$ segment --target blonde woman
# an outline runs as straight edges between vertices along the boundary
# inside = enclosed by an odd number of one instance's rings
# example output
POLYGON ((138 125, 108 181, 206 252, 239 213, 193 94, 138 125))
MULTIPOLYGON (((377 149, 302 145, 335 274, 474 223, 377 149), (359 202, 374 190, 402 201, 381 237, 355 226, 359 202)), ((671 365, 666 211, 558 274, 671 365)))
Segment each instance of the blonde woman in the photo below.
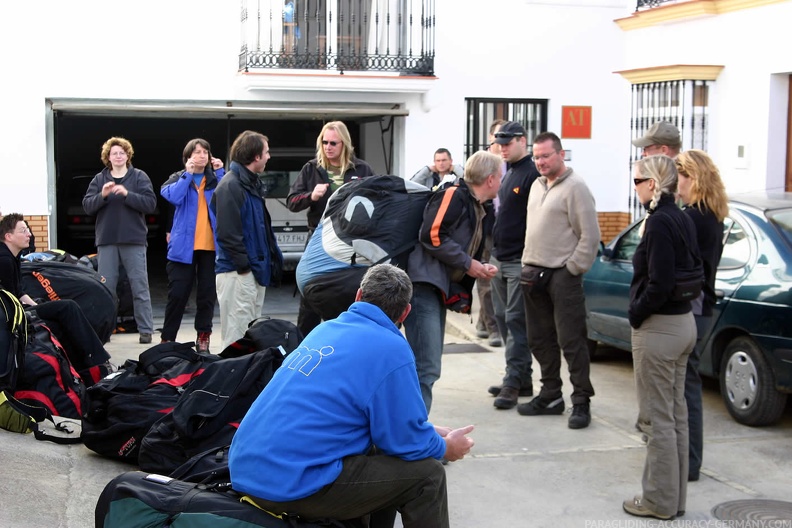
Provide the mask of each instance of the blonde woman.
POLYGON ((696 330, 689 300, 675 300, 673 293, 679 271, 701 265, 694 255, 698 252, 694 223, 675 204, 678 174, 673 159, 664 155, 646 157, 636 163, 634 183, 637 196, 647 209, 647 216, 642 227, 642 236, 633 258, 634 274, 630 289, 629 321, 632 327, 633 360, 639 407, 638 427, 647 436, 647 453, 642 482, 643 493, 623 502, 623 508, 629 514, 666 520, 682 514, 685 508, 688 471, 688 437, 687 408, 684 394, 687 359, 695 344, 696 330))
POLYGON ((697 327, 697 343, 688 360, 685 388, 685 395, 688 407, 690 440, 688 480, 695 481, 699 479, 703 453, 703 433, 702 384, 698 369, 703 344, 700 340, 711 324, 713 307, 716 303, 714 284, 716 271, 720 260, 723 247, 723 221, 728 212, 728 198, 718 170, 711 158, 702 150, 688 150, 680 154, 676 159, 676 167, 679 175, 678 194, 685 206, 684 211, 693 221, 695 225, 699 249, 702 256, 705 280, 702 295, 691 304, 697 327))
MULTIPOLYGON (((319 222, 331 195, 343 184, 356 179, 374 175, 371 167, 364 161, 354 156, 354 150, 349 132, 345 124, 339 120, 325 123, 316 141, 316 156, 305 164, 290 190, 287 200, 287 206, 293 213, 308 209, 307 218, 310 237, 319 222)), ((303 335, 307 335, 321 320, 318 314, 306 304, 303 298, 301 298, 297 324, 303 335)))

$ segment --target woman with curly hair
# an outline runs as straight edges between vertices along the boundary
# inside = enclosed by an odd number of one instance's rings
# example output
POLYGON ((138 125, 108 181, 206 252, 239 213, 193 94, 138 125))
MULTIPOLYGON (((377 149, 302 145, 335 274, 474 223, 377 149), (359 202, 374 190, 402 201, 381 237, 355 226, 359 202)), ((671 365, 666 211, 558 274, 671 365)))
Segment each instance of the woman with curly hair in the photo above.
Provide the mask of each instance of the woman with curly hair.
POLYGON ((634 273, 630 289, 629 321, 632 327, 633 359, 639 410, 637 426, 647 438, 647 452, 642 481, 643 494, 624 501, 623 508, 629 514, 666 520, 682 514, 685 508, 688 471, 688 420, 684 389, 688 356, 695 346, 696 329, 690 300, 680 300, 674 293, 680 272, 701 266, 694 223, 675 203, 678 176, 674 160, 664 154, 645 158, 637 162, 634 181, 636 193, 647 210, 647 215, 640 229, 641 239, 633 258, 634 273))
POLYGON ((699 248, 703 261, 705 281, 701 296, 691 303, 696 322, 697 334, 696 345, 688 360, 685 387, 685 395, 688 407, 690 440, 688 480, 695 481, 699 479, 703 450, 702 384, 698 370, 703 344, 700 340, 711 324, 713 308, 716 303, 714 284, 716 271, 720 260, 723 247, 723 221, 728 212, 728 198, 718 170, 711 158, 703 151, 694 149, 682 152, 676 159, 676 167, 679 175, 678 190, 679 199, 685 204, 684 211, 694 221, 699 248))

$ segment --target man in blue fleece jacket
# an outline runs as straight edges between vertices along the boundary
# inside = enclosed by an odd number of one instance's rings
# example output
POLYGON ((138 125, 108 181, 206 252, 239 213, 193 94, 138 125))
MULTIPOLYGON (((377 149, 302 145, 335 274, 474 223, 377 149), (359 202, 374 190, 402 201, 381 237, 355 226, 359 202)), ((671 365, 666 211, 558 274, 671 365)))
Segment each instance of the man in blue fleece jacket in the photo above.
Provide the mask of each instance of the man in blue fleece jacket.
POLYGON ((472 425, 455 430, 430 424, 419 387, 413 353, 397 326, 410 313, 411 281, 405 272, 394 266, 382 263, 367 270, 350 310, 318 326, 284 362, 243 419, 230 447, 229 463, 233 487, 270 512, 295 514, 309 520, 324 518, 351 520, 370 516, 370 527, 393 526, 394 511, 400 511, 404 528, 449 527, 445 470, 439 459, 460 460, 475 443, 465 435, 474 430, 472 425))

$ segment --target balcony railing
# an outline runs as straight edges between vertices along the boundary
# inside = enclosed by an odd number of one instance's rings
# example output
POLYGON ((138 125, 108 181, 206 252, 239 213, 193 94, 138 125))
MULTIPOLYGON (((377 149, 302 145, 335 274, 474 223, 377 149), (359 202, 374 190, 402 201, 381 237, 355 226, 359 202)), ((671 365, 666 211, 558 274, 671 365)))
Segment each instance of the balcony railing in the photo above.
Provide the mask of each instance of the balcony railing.
POLYGON ((637 0, 637 4, 636 11, 660 6, 663 4, 672 3, 678 3, 681 1, 689 1, 687 0, 637 0))
POLYGON ((325 70, 338 72, 355 71, 390 72, 406 75, 434 76, 435 0, 242 0, 241 12, 242 36, 239 69, 246 72, 275 69, 325 70))

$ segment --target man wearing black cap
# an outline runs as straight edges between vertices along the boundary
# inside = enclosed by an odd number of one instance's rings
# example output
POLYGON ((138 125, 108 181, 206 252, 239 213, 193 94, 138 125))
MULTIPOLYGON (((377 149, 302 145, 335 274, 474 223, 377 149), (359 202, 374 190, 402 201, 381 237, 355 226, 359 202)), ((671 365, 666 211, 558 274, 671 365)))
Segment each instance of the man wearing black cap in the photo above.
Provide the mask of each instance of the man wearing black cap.
POLYGON ((670 123, 663 121, 658 121, 651 126, 644 136, 632 140, 632 144, 637 147, 642 149, 642 157, 660 154, 664 154, 672 158, 676 158, 681 149, 681 144, 680 133, 677 127, 670 123))
POLYGON ((489 393, 495 395, 494 406, 499 409, 511 409, 517 405, 519 396, 529 396, 533 395, 532 378, 532 360, 527 337, 524 300, 520 286, 521 258, 524 246, 526 223, 526 207, 531 186, 539 175, 529 153, 525 128, 518 122, 510 121, 505 123, 495 135, 495 143, 500 144, 502 158, 508 165, 508 170, 504 177, 498 195, 499 205, 493 230, 492 264, 499 270, 491 281, 495 316, 501 335, 506 337, 505 347, 506 371, 502 384, 489 387, 489 393))

